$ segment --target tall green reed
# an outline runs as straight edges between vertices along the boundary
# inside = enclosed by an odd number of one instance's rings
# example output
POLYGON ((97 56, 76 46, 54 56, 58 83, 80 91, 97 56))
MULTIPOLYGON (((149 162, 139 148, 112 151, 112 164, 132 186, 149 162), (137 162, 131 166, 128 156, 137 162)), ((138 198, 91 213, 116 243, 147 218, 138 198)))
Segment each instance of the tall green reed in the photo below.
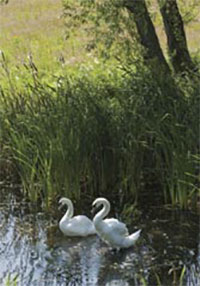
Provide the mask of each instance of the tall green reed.
POLYGON ((192 104, 197 93, 197 88, 190 92, 184 88, 185 94, 178 97, 173 96, 171 87, 166 87, 162 81, 157 82, 146 68, 132 69, 128 73, 109 68, 105 70, 96 67, 91 69, 83 66, 75 72, 60 76, 50 75, 46 79, 37 69, 31 56, 21 72, 26 74, 26 80, 16 84, 16 73, 14 79, 10 72, 4 56, 4 84, 1 88, 1 123, 2 127, 1 144, 6 145, 17 170, 25 192, 33 202, 42 199, 47 208, 58 195, 65 195, 79 199, 83 195, 103 195, 118 194, 121 188, 125 196, 136 200, 148 185, 152 181, 151 193, 164 192, 166 201, 186 207, 189 200, 197 194, 197 144, 195 139, 197 130, 195 125, 197 110, 192 113, 192 104), (159 186, 160 190, 155 190, 153 186, 159 186))

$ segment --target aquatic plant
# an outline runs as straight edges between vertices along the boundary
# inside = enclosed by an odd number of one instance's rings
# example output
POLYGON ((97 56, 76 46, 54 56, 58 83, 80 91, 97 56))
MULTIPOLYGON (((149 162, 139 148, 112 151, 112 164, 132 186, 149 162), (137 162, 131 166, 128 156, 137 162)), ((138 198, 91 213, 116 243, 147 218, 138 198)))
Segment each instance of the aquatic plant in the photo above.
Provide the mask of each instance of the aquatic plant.
POLYGON ((169 281, 163 281, 163 279, 162 275, 154 270, 153 270, 152 274, 146 275, 147 276, 146 278, 143 274, 139 274, 136 276, 139 283, 141 283, 138 285, 144 286, 148 286, 149 284, 152 285, 160 286, 164 285, 169 282, 169 283, 173 283, 173 285, 181 286, 186 285, 182 283, 185 283, 186 270, 186 266, 184 264, 182 268, 178 267, 179 268, 173 267, 168 271, 168 276, 172 276, 169 281))
POLYGON ((18 274, 14 275, 14 276, 9 273, 5 279, 5 286, 17 286, 18 284, 17 279, 18 281, 18 274))

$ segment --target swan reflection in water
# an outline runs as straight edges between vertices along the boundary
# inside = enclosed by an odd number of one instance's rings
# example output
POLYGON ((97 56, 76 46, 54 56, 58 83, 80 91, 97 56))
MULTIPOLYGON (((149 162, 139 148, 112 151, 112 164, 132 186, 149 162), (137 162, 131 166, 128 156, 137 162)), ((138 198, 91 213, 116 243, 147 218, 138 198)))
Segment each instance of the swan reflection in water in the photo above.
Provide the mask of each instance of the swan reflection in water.
POLYGON ((60 276, 57 281, 63 282, 65 281, 66 285, 88 286, 109 285, 123 286, 125 285, 129 285, 130 274, 133 278, 135 276, 134 269, 134 265, 138 260, 137 254, 132 250, 124 250, 118 253, 114 252, 96 236, 84 238, 68 238, 61 241, 57 251, 62 258, 59 266, 60 276))

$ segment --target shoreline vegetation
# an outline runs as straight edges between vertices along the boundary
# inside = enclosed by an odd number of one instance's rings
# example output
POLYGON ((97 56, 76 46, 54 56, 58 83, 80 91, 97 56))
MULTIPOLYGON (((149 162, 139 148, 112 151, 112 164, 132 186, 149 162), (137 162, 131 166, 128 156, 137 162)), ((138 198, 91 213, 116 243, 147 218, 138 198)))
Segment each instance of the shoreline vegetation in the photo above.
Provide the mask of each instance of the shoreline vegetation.
MULTIPOLYGON (((49 39, 35 36, 35 41, 30 40, 33 45, 30 51, 23 51, 28 56, 19 63, 14 62, 15 53, 20 49, 20 39, 12 40, 13 50, 5 44, 5 51, 1 46, 0 63, 0 143, 1 153, 0 157, 1 181, 2 185, 7 179, 21 184, 24 194, 28 196, 31 201, 36 202, 42 200, 48 209, 57 196, 67 196, 78 200, 84 196, 110 196, 122 192, 125 198, 129 199, 130 203, 137 202, 144 193, 150 198, 161 197, 161 203, 167 203, 184 208, 197 206, 199 195, 199 109, 200 85, 198 72, 185 73, 184 77, 173 74, 173 80, 178 92, 174 94, 174 89, 163 76, 156 77, 144 63, 140 57, 133 58, 131 63, 122 57, 120 61, 115 58, 104 59, 88 52, 84 62, 80 64, 74 55, 77 53, 78 47, 82 48, 76 38, 70 39, 71 47, 71 53, 68 61, 62 54, 57 52, 56 48, 62 49, 67 43, 57 35, 58 45, 55 43, 56 27, 49 39), (52 51, 56 54, 53 60, 52 51), (44 48, 39 48, 40 43, 44 48)), ((35 14, 40 15, 47 9, 45 5, 35 14)), ((197 52, 194 58, 199 64, 199 57, 197 52)), ((52 26, 56 25, 56 19, 52 26)), ((60 29, 60 21, 57 29, 60 29)))

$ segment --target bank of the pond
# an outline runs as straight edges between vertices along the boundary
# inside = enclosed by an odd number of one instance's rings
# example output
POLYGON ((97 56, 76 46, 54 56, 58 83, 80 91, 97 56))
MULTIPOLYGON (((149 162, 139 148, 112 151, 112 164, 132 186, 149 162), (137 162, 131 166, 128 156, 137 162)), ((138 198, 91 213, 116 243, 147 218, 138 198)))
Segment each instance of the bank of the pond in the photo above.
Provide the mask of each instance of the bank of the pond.
POLYGON ((129 198, 132 204, 147 189, 154 197, 162 195, 162 200, 184 208, 196 204, 198 193, 198 175, 199 163, 198 148, 199 82, 194 76, 192 80, 188 78, 175 78, 178 93, 174 95, 174 88, 165 80, 155 79, 149 70, 140 64, 129 68, 129 73, 124 70, 101 63, 91 66, 82 66, 76 70, 58 75, 50 75, 46 77, 39 71, 30 58, 24 70, 20 69, 13 74, 8 72, 6 59, 3 57, 4 79, 0 91, 0 111, 1 181, 5 180, 6 175, 13 175, 22 186, 23 191, 32 202, 42 200, 48 208, 56 197, 63 195, 78 199, 87 195, 94 196, 120 193, 129 198), (26 79, 21 78, 26 73, 26 79))

